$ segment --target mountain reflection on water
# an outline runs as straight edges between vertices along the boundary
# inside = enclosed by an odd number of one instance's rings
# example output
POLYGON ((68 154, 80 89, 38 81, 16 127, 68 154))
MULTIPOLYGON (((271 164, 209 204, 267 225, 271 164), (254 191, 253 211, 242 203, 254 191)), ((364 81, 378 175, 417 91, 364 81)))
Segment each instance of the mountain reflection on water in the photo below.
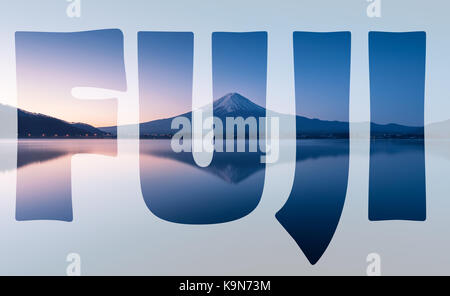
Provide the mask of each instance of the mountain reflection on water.
POLYGON ((261 154, 248 152, 242 153, 215 152, 212 162, 208 167, 204 168, 197 166, 191 152, 176 153, 172 151, 169 140, 142 140, 140 146, 140 169, 141 187, 145 203, 152 213, 164 220, 176 223, 189 224, 212 224, 223 223, 239 219, 251 213, 258 205, 263 191, 265 176, 264 172, 265 164, 261 164, 261 154))
MULTIPOLYGON (((264 164, 260 162, 261 153, 215 153, 213 161, 209 167, 201 168, 196 165, 190 153, 175 153, 170 149, 170 140, 141 140, 141 183, 145 201, 150 210, 162 219, 178 223, 199 224, 222 223, 241 218, 250 213, 258 205, 264 185, 264 164)), ((18 144, 17 173, 17 220, 57 220, 72 221, 71 186, 71 156, 80 153, 99 154, 113 156, 117 153, 117 140, 20 140, 18 144)), ((297 161, 327 157, 335 157, 345 154, 345 150, 321 144, 328 142, 323 140, 303 140, 311 144, 302 148, 302 153, 297 153, 297 161)), ((15 166, 11 163, 2 165, 1 170, 13 170, 15 166)))
POLYGON ((16 219, 19 221, 42 220, 52 220, 65 221, 69 222, 73 220, 72 202, 71 173, 71 156, 82 153, 95 154, 100 154, 114 157, 117 153, 117 148, 116 141, 106 140, 22 140, 18 142, 17 167, 16 219))
MULTIPOLYGON (((263 191, 265 174, 265 164, 260 163, 262 153, 236 153, 216 152, 210 166, 203 168, 197 166, 191 153, 174 153, 171 149, 169 140, 140 140, 140 169, 141 187, 145 203, 151 212, 161 219, 171 222, 187 224, 208 224, 223 223, 242 218, 252 212, 258 205, 263 191)), ((346 193, 348 171, 349 149, 348 141, 343 139, 297 140, 297 147, 295 180, 288 202, 277 215, 279 221, 306 254, 312 263, 317 261, 329 245, 339 221, 346 193)), ((18 152, 17 164, 6 162, 1 164, 0 171, 13 170, 17 168, 17 186, 16 219, 20 221, 41 220, 72 221, 71 157, 76 154, 85 153, 113 156, 117 155, 117 140, 20 140, 17 146, 18 152)), ((409 157, 416 158, 415 153, 423 153, 423 150, 416 150, 417 140, 376 140, 378 148, 371 151, 373 156, 381 157, 384 162, 392 162, 400 155, 407 153, 409 157)), ((430 144, 430 152, 448 157, 450 142, 439 142, 430 144)), ((16 145, 2 142, 0 146, 0 153, 4 153, 6 145, 16 145)))

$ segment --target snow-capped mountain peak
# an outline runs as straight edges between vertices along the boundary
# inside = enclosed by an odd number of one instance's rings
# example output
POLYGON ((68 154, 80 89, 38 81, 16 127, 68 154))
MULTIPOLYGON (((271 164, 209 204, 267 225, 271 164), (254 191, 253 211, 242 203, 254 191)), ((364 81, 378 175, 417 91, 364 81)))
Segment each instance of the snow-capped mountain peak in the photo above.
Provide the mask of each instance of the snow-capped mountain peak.
POLYGON ((214 102, 214 114, 220 116, 220 115, 236 113, 242 113, 246 114, 251 113, 255 113, 255 116, 265 112, 264 108, 252 102, 248 99, 238 93, 230 93, 220 98, 214 102))

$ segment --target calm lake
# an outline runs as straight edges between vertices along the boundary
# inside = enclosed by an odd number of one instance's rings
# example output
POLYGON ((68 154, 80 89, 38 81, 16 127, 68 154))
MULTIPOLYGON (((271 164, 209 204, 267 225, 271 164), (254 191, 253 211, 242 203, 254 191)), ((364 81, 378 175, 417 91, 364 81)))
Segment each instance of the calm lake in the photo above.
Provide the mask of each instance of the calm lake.
MULTIPOLYGON (((156 229, 154 223, 167 223, 162 228, 178 225, 192 229, 186 233, 194 235, 193 229, 207 231, 209 239, 203 240, 203 247, 214 246, 222 240, 211 233, 215 229, 220 229, 226 225, 233 227, 233 221, 244 221, 264 225, 259 209, 264 187, 266 165, 260 163, 261 153, 216 153, 210 166, 202 169, 196 165, 190 153, 173 153, 168 140, 140 140, 138 149, 118 149, 116 140, 19 140, 18 145, 12 141, 3 141, 0 145, 2 152, 17 146, 17 169, 12 161, 4 162, 0 169, 2 179, 16 174, 15 212, 6 213, 18 223, 39 223, 35 224, 23 224, 39 228, 40 223, 53 223, 70 222, 75 225, 88 218, 93 228, 99 223, 105 228, 109 224, 98 218, 108 216, 108 211, 118 211, 113 223, 118 230, 126 225, 131 216, 140 217, 134 228, 127 228, 124 240, 135 231, 141 233, 145 228, 156 229), (109 165, 115 158, 124 154, 128 155, 116 165, 109 165), (141 192, 140 200, 135 194, 136 190, 141 192), (84 182, 78 181, 81 173, 84 182), (79 158, 73 155, 87 154, 79 158), (128 209, 135 214, 127 214, 128 209), (104 206, 97 208, 98 203, 104 206)), ((425 192, 425 158, 423 141, 413 140, 373 140, 371 150, 372 162, 366 175, 358 174, 359 184, 370 178, 370 200, 367 204, 367 192, 359 192, 358 203, 364 200, 369 207, 360 207, 357 212, 347 210, 347 218, 342 216, 347 195, 355 196, 349 188, 350 146, 347 140, 297 140, 296 171, 290 196, 285 204, 266 218, 272 221, 276 217, 279 231, 277 237, 284 237, 284 244, 297 250, 299 258, 306 258, 313 263, 334 253, 330 250, 335 234, 359 226, 355 225, 340 225, 348 218, 357 216, 367 222, 374 217, 398 216, 420 221, 426 210, 426 204, 421 193, 425 192), (397 184, 385 183, 395 177, 397 184)), ((366 150, 353 146, 355 166, 360 167, 367 161, 366 150)), ((141 235, 141 244, 143 255, 146 243, 157 244, 154 240, 149 240, 141 235)), ((432 148, 433 153, 439 157, 449 151, 443 148, 432 148)), ((152 256, 167 256, 163 246, 159 244, 158 255, 153 252, 152 256)), ((76 230, 81 234, 84 230, 90 233, 89 225, 76 230)), ((137 260, 129 266, 134 272, 139 264, 137 260)), ((196 244, 191 238, 184 238, 193 248, 196 244)), ((135 238, 123 243, 131 245, 140 240, 135 238)), ((241 247, 245 248, 245 239, 239 238, 241 247)), ((279 163, 270 166, 281 167, 287 164, 279 163)), ((290 264, 281 259, 280 264, 290 264)), ((230 262, 229 271, 234 270, 230 262)), ((49 237, 53 234, 49 232, 45 235, 49 237)), ((258 232, 262 229, 249 230, 258 232)))

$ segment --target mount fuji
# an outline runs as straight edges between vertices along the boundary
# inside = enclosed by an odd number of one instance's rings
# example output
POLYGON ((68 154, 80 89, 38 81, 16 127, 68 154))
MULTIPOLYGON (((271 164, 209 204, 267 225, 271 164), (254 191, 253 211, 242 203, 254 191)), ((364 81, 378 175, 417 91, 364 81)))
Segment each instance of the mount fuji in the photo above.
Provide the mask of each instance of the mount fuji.
MULTIPOLYGON (((220 118, 225 124, 226 117, 242 117, 244 118, 253 117, 257 118, 266 116, 266 109, 254 103, 247 98, 237 93, 230 93, 213 102, 213 112, 214 116, 220 118)), ((177 117, 185 117, 192 121, 192 112, 188 112, 174 117, 146 122, 140 124, 140 131, 141 137, 170 137, 179 131, 171 129, 172 120, 177 117)), ((104 127, 98 128, 102 131, 116 135, 117 131, 117 127, 113 126, 111 127, 104 127)))
MULTIPOLYGON (((252 117, 258 118, 266 116, 266 109, 252 102, 252 101, 236 92, 227 94, 213 102, 213 115, 221 119, 224 124, 227 117, 241 117, 245 118, 252 117)), ((349 136, 349 123, 341 121, 329 121, 317 119, 312 119, 302 116, 296 116, 297 138, 345 138, 349 136)), ((146 122, 140 124, 140 136, 144 138, 169 138, 179 131, 171 129, 172 120, 177 117, 184 117, 192 120, 192 113, 188 112, 174 117, 146 122)), ((378 137, 423 137, 423 127, 412 127, 394 124, 383 125, 379 124, 371 123, 371 128, 373 136, 378 137)), ((117 126, 98 128, 103 131, 115 135, 117 134, 117 126)), ((293 115, 275 114, 272 116, 279 116, 280 118, 292 116, 293 115)))
POLYGON ((266 116, 266 109, 252 102, 248 99, 238 93, 230 93, 217 100, 213 103, 214 107, 213 108, 214 116, 221 118, 226 117, 236 117, 240 116, 245 118, 252 116, 257 118, 266 116))

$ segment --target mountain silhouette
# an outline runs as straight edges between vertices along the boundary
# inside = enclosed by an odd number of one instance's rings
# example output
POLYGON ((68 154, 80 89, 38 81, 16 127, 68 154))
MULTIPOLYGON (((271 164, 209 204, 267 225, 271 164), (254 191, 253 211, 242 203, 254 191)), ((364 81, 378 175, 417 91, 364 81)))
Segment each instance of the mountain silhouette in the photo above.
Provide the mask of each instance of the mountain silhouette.
MULTIPOLYGON (((214 116, 220 118, 224 124, 226 117, 241 117, 245 118, 252 117, 258 118, 266 116, 266 109, 252 102, 252 101, 238 93, 230 93, 213 102, 213 112, 214 116)), ((313 119, 302 116, 296 116, 297 138, 347 138, 349 135, 349 123, 341 121, 330 121, 318 119, 313 119)), ((388 138, 392 137, 396 138, 423 137, 424 132, 422 127, 412 127, 395 124, 386 124, 386 125, 371 123, 372 137, 388 138)), ((141 137, 170 137, 179 131, 171 129, 172 120, 177 117, 184 117, 192 120, 192 115, 190 111, 173 117, 141 123, 139 127, 141 137)), ((115 135, 117 134, 117 126, 110 127, 100 127, 102 131, 115 135)), ((271 116, 289 117, 294 115, 278 114, 276 113, 271 116)))
POLYGON ((17 134, 18 138, 53 138, 57 137, 74 138, 90 137, 97 138, 107 137, 108 133, 84 123, 72 123, 56 118, 42 114, 29 112, 24 110, 9 106, 0 104, 0 115, 4 118, 14 118, 15 114, 13 113, 17 112, 18 131, 17 134))
MULTIPOLYGON (((18 125, 18 138, 53 138, 57 137, 82 138, 87 137, 100 138, 117 136, 117 126, 96 128, 86 123, 72 123, 56 118, 42 114, 30 112, 5 105, 0 105, 0 117, 5 118, 12 118, 17 111, 18 125)), ((260 106, 238 93, 230 93, 213 102, 213 115, 222 120, 224 127, 224 133, 226 133, 226 117, 234 118, 239 117, 247 118, 252 117, 257 119, 266 116, 266 109, 260 106)), ((297 133, 297 138, 347 138, 349 134, 349 123, 341 121, 330 121, 318 119, 313 119, 302 116, 295 116, 297 133)), ((381 124, 371 123, 371 134, 373 138, 424 138, 424 127, 413 127, 396 124, 381 124)), ((145 122, 139 125, 140 134, 141 138, 152 138, 156 137, 169 138, 179 131, 171 128, 172 120, 177 117, 183 117, 192 120, 192 112, 188 112, 183 114, 169 118, 145 122)), ((274 117, 287 118, 294 115, 271 113, 274 117)), ((442 127, 438 130, 448 130, 442 127)), ((283 136, 283 130, 279 134, 283 136)))

